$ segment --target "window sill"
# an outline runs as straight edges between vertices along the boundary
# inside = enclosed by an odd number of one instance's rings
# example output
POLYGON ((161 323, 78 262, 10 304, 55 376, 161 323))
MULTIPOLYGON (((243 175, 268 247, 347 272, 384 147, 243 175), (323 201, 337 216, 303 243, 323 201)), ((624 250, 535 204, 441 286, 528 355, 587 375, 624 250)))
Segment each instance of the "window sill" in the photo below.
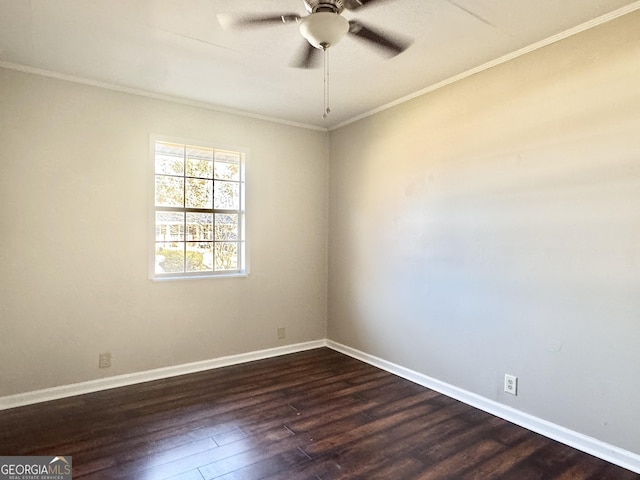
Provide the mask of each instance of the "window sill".
POLYGON ((173 281, 194 280, 217 279, 241 278, 245 278, 250 275, 246 272, 240 273, 221 274, 211 275, 191 275, 177 276, 155 277, 151 277, 150 280, 154 282, 166 282, 173 281))

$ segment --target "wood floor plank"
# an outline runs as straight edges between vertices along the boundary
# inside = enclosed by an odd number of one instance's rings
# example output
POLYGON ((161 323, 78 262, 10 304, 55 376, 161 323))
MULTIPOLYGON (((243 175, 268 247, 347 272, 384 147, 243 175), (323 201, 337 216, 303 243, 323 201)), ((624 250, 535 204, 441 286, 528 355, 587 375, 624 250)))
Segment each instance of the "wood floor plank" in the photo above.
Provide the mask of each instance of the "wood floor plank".
POLYGON ((546 440, 538 436, 529 436, 524 441, 510 449, 504 451, 478 466, 464 476, 464 480, 474 480, 478 479, 487 480, 497 480, 504 479, 507 474, 514 466, 539 450, 546 444, 546 440))
POLYGON ((410 480, 640 480, 640 476, 551 440, 325 347, 289 355, 120 388, 0 412, 0 455, 73 455, 74 480, 334 480, 373 479, 410 480))
POLYGON ((165 480, 204 480, 199 470, 198 469, 194 469, 184 473, 164 479, 165 480))
POLYGON ((579 463, 570 466, 561 474, 557 478, 557 480, 597 480, 593 477, 594 473, 602 469, 602 465, 598 465, 600 461, 594 457, 588 456, 579 463))
POLYGON ((428 466, 421 474, 416 477, 417 480, 442 480, 456 476, 460 476, 463 472, 476 469, 478 465, 496 454, 505 450, 505 446, 493 440, 480 440, 471 446, 467 446, 456 453, 432 465, 428 466))
POLYGON ((325 431, 322 439, 310 445, 305 451, 313 457, 321 455, 335 448, 343 448, 348 445, 374 434, 378 431, 389 429, 399 424, 427 414, 433 411, 432 407, 426 404, 417 406, 409 410, 360 424, 361 425, 355 425, 351 428, 340 432, 340 435, 334 435, 327 431, 333 429, 333 424, 327 425, 318 428, 325 431))
POLYGON ((369 480, 386 480, 400 478, 415 478, 425 467, 421 461, 412 457, 401 457, 399 458, 393 459, 381 465, 373 471, 367 472, 366 477, 369 480))

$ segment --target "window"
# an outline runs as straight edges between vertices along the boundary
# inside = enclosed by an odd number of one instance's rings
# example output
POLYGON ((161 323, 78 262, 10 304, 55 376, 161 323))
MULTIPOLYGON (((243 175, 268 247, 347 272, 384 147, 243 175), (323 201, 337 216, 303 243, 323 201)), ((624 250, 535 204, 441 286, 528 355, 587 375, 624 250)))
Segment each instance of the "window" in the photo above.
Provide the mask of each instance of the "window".
POLYGON ((154 170, 153 225, 153 254, 150 258, 152 279, 243 275, 247 273, 245 246, 245 159, 248 151, 238 148, 207 145, 203 142, 186 142, 152 136, 151 143, 154 170))

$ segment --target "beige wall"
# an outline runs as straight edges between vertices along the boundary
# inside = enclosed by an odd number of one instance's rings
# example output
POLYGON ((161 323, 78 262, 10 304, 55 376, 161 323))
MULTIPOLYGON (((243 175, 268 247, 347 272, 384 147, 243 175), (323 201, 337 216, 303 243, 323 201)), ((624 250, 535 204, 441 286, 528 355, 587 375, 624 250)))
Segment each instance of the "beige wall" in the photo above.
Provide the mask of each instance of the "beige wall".
POLYGON ((640 454, 638 366, 640 362, 640 18, 638 12, 331 133, 329 146, 323 133, 0 69, 0 342, 0 396, 317 339, 327 336, 337 341, 640 454), (251 275, 247 278, 157 282, 147 280, 148 138, 150 133, 232 144, 251 149, 248 188, 251 275), (504 372, 521 378, 518 398, 501 393, 504 372), (113 352, 113 368, 97 370, 98 352, 113 352), (275 340, 278 326, 287 327, 286 343, 275 340))
POLYGON ((324 338, 326 334, 327 222, 327 134, 7 70, 0 69, 0 286, 0 396, 110 376, 324 338), (248 278, 155 282, 148 280, 147 225, 148 215, 149 137, 150 133, 236 145, 250 149, 247 194, 251 273, 248 278), (113 366, 107 370, 97 369, 98 353, 111 351, 113 366), (276 340, 279 326, 286 326, 286 341, 276 340))
POLYGON ((635 13, 333 132, 330 153, 329 338, 628 450, 640 453, 639 367, 640 363, 640 13, 635 13), (505 372, 519 376, 520 394, 515 398, 502 392, 505 372))

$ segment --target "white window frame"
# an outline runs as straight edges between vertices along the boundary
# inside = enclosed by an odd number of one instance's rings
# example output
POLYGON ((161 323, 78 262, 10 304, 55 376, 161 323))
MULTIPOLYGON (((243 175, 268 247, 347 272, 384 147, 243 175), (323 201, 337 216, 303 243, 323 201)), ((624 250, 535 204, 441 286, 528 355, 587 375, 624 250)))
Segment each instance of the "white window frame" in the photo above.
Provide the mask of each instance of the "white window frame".
MULTIPOLYGON (((151 134, 149 138, 149 156, 150 160, 149 187, 149 217, 148 224, 149 252, 148 262, 149 278, 155 281, 213 278, 246 277, 249 273, 249 252, 247 234, 246 191, 246 168, 249 158, 250 152, 247 148, 207 141, 181 138, 155 134, 151 134), (164 142, 217 150, 232 151, 241 155, 241 168, 239 185, 240 193, 240 203, 238 225, 239 246, 238 251, 238 270, 224 271, 208 271, 169 273, 156 273, 156 210, 165 210, 165 207, 156 207, 156 178, 155 159, 156 142, 164 142)), ((174 209, 189 212, 189 208, 174 209)), ((211 208, 210 211, 215 215, 217 209, 211 208)), ((185 237, 183 241, 187 242, 185 229, 185 237)))

